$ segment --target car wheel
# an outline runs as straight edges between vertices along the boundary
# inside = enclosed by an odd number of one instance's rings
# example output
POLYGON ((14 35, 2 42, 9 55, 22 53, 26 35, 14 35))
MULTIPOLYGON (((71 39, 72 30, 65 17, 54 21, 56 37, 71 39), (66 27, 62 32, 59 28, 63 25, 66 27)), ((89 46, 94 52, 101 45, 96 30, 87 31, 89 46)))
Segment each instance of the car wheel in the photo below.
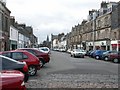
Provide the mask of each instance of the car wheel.
POLYGON ((98 60, 99 58, 99 56, 94 57, 98 60))
POLYGON ((28 71, 30 76, 35 76, 37 72, 37 70, 35 66, 29 66, 29 70, 28 71))
POLYGON ((75 54, 73 55, 74 57, 75 59, 75 54))
POLYGON ((45 63, 43 59, 41 57, 40 59, 40 63, 41 67, 43 67, 45 63))
POLYGON ((108 61, 108 57, 105 57, 104 60, 107 61, 108 61))
POLYGON ((113 61, 114 63, 118 63, 119 61, 116 57, 113 61))

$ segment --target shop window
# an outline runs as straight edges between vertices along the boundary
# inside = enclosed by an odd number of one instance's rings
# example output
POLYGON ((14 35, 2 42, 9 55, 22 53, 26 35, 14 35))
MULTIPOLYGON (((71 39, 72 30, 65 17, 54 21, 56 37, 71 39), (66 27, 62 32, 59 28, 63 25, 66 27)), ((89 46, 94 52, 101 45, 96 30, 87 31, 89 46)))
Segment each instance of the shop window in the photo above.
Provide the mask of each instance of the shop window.
POLYGON ((117 44, 112 44, 112 50, 117 50, 117 44))

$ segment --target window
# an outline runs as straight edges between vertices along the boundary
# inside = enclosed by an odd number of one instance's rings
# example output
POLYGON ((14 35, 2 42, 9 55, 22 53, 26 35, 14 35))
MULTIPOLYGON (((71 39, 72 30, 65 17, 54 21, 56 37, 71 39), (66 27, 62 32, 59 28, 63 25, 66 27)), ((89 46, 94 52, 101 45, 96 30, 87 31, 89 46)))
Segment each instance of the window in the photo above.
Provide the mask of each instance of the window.
POLYGON ((11 57, 11 53, 3 53, 2 55, 7 57, 11 57))
POLYGON ((7 70, 12 69, 9 67, 13 67, 11 66, 16 65, 16 62, 14 62, 8 59, 4 58, 2 58, 2 68, 3 70, 7 70))
POLYGON ((24 54, 23 55, 23 59, 28 59, 28 56, 24 54))
POLYGON ((12 32, 13 32, 11 28, 11 37, 13 35, 12 32))
POLYGON ((9 18, 5 17, 5 31, 8 31, 8 19, 9 18))
POLYGON ((23 58, 23 54, 20 52, 13 52, 12 54, 12 58, 16 60, 22 60, 23 58))
POLYGON ((33 50, 27 49, 25 50, 33 54, 34 55, 36 55, 36 52, 33 50))
POLYGON ((102 26, 101 25, 101 21, 99 19, 98 21, 98 27, 102 26))
POLYGON ((108 26, 108 17, 105 17, 105 23, 104 21, 105 24, 103 25, 108 26))
POLYGON ((98 31, 97 34, 97 39, 101 38, 100 37, 100 31, 98 31))
POLYGON ((2 14, 0 12, 0 30, 2 30, 2 14))

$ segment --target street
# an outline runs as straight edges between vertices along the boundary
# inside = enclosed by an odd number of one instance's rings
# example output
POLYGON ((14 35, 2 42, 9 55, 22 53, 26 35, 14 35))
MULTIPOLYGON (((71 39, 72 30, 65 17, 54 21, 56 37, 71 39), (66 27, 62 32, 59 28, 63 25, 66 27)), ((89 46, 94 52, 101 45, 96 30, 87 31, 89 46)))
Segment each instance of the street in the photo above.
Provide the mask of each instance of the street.
POLYGON ((51 59, 49 63, 45 64, 45 66, 38 71, 37 76, 30 77, 30 78, 27 84, 26 82, 26 87, 29 88, 118 88, 118 64, 112 63, 113 62, 108 62, 101 60, 96 60, 92 58, 85 56, 85 58, 76 58, 70 57, 70 54, 62 52, 51 51, 51 59))

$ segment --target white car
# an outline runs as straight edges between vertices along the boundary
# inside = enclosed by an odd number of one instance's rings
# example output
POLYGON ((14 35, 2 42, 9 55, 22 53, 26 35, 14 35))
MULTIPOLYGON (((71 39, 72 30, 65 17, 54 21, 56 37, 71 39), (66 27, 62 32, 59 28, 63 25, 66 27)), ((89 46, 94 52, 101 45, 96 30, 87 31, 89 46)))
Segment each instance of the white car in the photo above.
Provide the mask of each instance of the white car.
POLYGON ((50 49, 47 47, 41 47, 38 49, 42 52, 46 53, 50 53, 50 49))
POLYGON ((80 52, 84 54, 85 56, 87 52, 85 50, 81 49, 80 48, 80 52))
POLYGON ((82 49, 73 49, 71 52, 71 58, 72 56, 75 57, 80 57, 84 58, 84 54, 85 55, 81 50, 82 49))
POLYGON ((67 52, 68 53, 70 54, 71 53, 71 49, 68 49, 67 52))

